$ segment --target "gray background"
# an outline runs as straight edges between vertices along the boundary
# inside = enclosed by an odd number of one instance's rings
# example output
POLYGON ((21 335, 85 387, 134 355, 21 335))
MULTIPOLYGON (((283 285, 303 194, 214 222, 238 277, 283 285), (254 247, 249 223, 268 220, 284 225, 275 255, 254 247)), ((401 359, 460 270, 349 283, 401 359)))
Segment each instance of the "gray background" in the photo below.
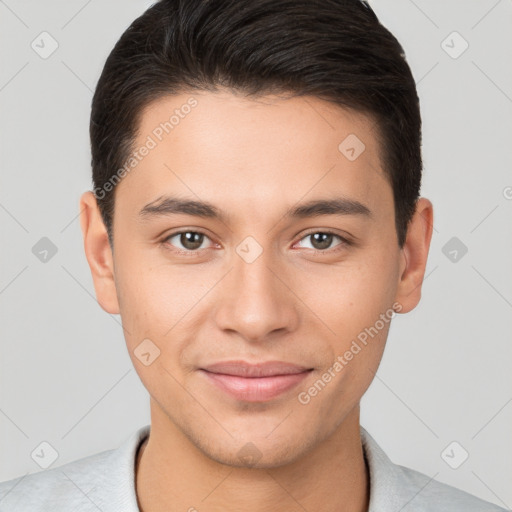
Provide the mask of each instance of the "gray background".
MULTIPOLYGON (((381 20, 402 42, 418 85, 424 125, 424 177, 422 194, 434 203, 435 226, 420 306, 413 312, 395 317, 382 364, 362 404, 362 423, 394 461, 508 508, 512 507, 512 379, 510 369, 512 357, 512 154, 510 149, 512 129, 512 4, 510 0, 377 0, 371 3, 381 20), (455 470, 446 463, 459 464, 464 449, 470 456, 455 470), (458 442, 453 451, 443 452, 452 441, 458 442), (470 46, 460 55, 465 40, 470 46), (469 250, 463 256, 461 243, 469 250)), ((0 290, 1 359, 0 366, 0 481, 41 470, 30 454, 45 440, 59 453, 53 467, 96 452, 116 447, 140 426, 149 423, 148 395, 137 377, 126 350, 119 317, 106 314, 97 304, 82 244, 78 213, 79 194, 90 188, 88 125, 92 93, 108 53, 128 24, 153 2, 138 0, 36 0, 0 0, 0 110, 1 149, 0 226, 1 231, 0 290), (42 237, 48 237, 58 249, 42 263, 31 250, 42 237), (47 51, 52 41, 39 34, 46 30, 60 46, 45 60, 30 46, 44 38, 47 51)))

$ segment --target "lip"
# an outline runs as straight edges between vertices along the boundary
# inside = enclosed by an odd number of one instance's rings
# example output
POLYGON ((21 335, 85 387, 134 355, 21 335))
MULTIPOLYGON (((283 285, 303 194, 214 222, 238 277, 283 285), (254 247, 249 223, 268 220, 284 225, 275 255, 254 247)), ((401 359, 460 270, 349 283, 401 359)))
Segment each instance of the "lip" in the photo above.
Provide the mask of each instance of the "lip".
POLYGON ((271 361, 252 364, 242 361, 226 361, 224 362, 216 363, 200 369, 210 382, 237 399, 242 401, 255 402, 269 401, 297 386, 313 369, 280 361, 271 361))
POLYGON ((203 370, 213 373, 229 375, 249 378, 264 377, 283 375, 289 375, 301 373, 310 369, 306 367, 281 361, 273 361, 259 362, 253 364, 240 360, 234 361, 225 361, 206 366, 203 370))

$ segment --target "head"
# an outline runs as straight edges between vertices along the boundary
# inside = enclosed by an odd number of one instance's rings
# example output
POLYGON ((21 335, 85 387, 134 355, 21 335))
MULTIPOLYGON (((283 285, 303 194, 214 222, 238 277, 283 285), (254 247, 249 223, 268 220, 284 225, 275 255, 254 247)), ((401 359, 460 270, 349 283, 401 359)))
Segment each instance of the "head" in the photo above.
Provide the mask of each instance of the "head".
POLYGON ((126 30, 107 59, 93 98, 90 129, 94 191, 83 194, 81 204, 85 248, 100 305, 110 313, 120 313, 131 358, 152 399, 152 413, 177 427, 189 441, 209 457, 228 464, 243 465, 237 452, 249 441, 259 448, 262 466, 274 466, 296 460, 330 436, 355 411, 380 362, 394 312, 406 313, 418 304, 431 235, 432 211, 430 201, 419 197, 421 178, 421 120, 415 83, 400 44, 365 3, 358 0, 160 0, 126 30), (284 361, 305 367, 309 373, 296 387, 270 400, 238 400, 215 387, 202 371, 211 364, 227 360, 284 361), (275 428, 291 409, 290 419, 275 428), (140 352, 152 354, 143 363, 140 352))

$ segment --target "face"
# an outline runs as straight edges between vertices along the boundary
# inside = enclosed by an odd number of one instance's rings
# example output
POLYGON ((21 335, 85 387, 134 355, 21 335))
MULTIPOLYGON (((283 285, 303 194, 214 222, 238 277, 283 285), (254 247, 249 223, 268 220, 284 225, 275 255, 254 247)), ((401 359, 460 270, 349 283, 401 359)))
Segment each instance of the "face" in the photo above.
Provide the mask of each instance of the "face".
POLYGON ((202 452, 218 462, 244 466, 243 450, 253 450, 259 467, 271 467, 295 461, 333 434, 357 407, 381 360, 393 310, 405 312, 415 306, 420 296, 410 291, 420 282, 428 249, 429 229, 418 230, 421 249, 415 252, 412 244, 401 250, 397 243, 392 189, 383 171, 373 120, 312 97, 294 98, 265 97, 249 100, 228 92, 190 93, 160 99, 144 110, 135 147, 138 152, 116 189, 111 275, 94 276, 98 301, 108 312, 121 314, 129 354, 161 420, 170 421, 202 452), (274 376, 239 376, 245 372, 259 372, 258 364, 278 361, 285 364, 265 368, 274 376), (212 366, 224 362, 244 362, 257 367, 248 370, 238 364, 230 367, 212 366), (417 267, 407 274, 407 250, 417 267))

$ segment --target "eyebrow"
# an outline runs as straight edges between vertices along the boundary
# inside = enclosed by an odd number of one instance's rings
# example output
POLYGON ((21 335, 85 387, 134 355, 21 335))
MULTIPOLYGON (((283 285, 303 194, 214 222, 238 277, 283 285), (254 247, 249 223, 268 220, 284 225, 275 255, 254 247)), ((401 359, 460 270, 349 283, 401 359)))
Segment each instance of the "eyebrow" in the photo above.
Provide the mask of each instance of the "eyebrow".
POLYGON ((359 201, 346 198, 333 198, 335 199, 315 200, 302 204, 291 209, 284 217, 311 217, 323 215, 361 215, 367 217, 372 217, 371 210, 365 205, 359 201))
POLYGON ((162 216, 167 216, 175 214, 183 214, 200 217, 218 219, 225 222, 228 216, 214 205, 205 201, 188 200, 170 196, 165 196, 145 205, 139 213, 139 216, 144 219, 162 216))
MULTIPOLYGON (((184 199, 170 196, 164 196, 144 206, 138 215, 143 219, 146 219, 177 214, 183 214, 205 218, 217 219, 223 222, 228 222, 229 218, 228 214, 209 202, 184 199)), ((335 198, 331 199, 323 199, 313 200, 293 207, 283 216, 286 218, 302 218, 319 216, 324 215, 359 215, 370 218, 372 214, 371 210, 365 205, 359 201, 346 198, 335 198)))

